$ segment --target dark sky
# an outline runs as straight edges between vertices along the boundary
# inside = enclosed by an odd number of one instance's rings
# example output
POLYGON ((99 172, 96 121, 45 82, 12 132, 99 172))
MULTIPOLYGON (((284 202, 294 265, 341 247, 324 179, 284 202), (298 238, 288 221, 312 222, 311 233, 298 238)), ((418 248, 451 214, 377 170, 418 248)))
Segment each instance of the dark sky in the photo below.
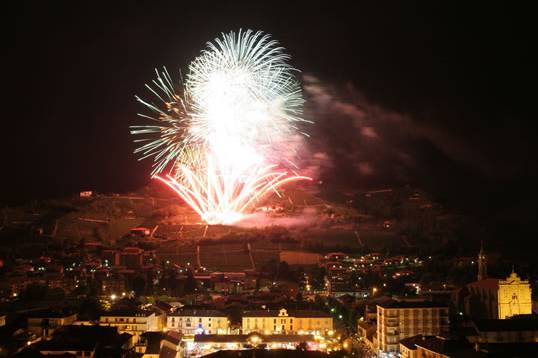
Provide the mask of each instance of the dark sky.
MULTIPOLYGON (((143 84, 153 79, 153 68, 165 65, 173 72, 186 66, 209 41, 221 32, 243 28, 261 29, 272 34, 292 53, 294 65, 318 81, 321 87, 337 99, 336 106, 326 107, 315 129, 313 142, 337 161, 342 153, 352 160, 361 157, 350 170, 342 163, 332 163, 333 170, 319 174, 335 185, 347 188, 380 187, 394 183, 419 185, 462 209, 470 206, 488 213, 492 207, 516 211, 516 215, 536 215, 536 197, 531 194, 536 181, 536 59, 530 55, 536 44, 534 12, 518 4, 496 5, 489 2, 471 2, 415 5, 410 2, 350 6, 351 1, 192 1, 150 2, 139 6, 133 2, 20 2, 11 11, 12 27, 5 42, 4 89, 2 120, 3 185, 0 190, 0 203, 11 203, 70 194, 86 188, 108 192, 133 190, 148 182, 150 162, 137 163, 128 129, 140 108, 134 100, 134 94, 144 93, 143 84), (384 140, 374 148, 344 129, 349 124, 330 108, 347 109, 346 104, 358 108, 369 108, 367 121, 378 121, 372 126, 384 140), (392 117, 407 119, 392 123, 392 117), (394 168, 403 168, 396 176, 394 168)), ((310 100, 308 110, 316 116, 321 110, 310 100)))

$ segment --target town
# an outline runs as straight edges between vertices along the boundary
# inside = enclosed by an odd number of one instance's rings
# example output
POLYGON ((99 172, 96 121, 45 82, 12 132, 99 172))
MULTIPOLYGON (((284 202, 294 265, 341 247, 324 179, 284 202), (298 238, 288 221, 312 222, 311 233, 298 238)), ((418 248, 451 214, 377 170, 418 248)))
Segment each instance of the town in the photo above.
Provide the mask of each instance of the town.
POLYGON ((288 1, 20 1, 11 1, 5 12, 2 121, 0 207, 0 357, 42 358, 538 358, 538 200, 536 75, 536 12, 530 2, 288 1))
MULTIPOLYGON (((537 302, 531 291, 537 286, 523 278, 526 272, 518 272, 499 257, 489 257, 483 243, 474 256, 445 256, 441 254, 410 254, 414 250, 385 249, 378 251, 367 249, 323 252, 279 232, 268 233, 276 238, 268 243, 258 241, 251 234, 211 239, 203 226, 198 233, 206 238, 195 240, 176 234, 176 238, 166 237, 178 223, 165 224, 170 218, 162 219, 152 227, 135 227, 113 242, 94 229, 103 226, 94 210, 90 216, 87 208, 75 210, 79 230, 86 229, 87 237, 82 240, 64 240, 58 245, 59 232, 74 229, 65 217, 31 224, 31 237, 46 248, 34 257, 35 241, 26 241, 19 249, 29 253, 11 259, 5 250, 1 262, 1 304, 0 356, 71 354, 80 357, 116 356, 169 357, 199 357, 228 350, 315 351, 337 356, 420 357, 435 353, 449 357, 502 356, 509 350, 528 357, 536 353, 538 334, 537 302), (505 270, 504 276, 488 276, 488 265, 498 272, 505 270), (88 223, 95 226, 88 232, 88 223)), ((333 208, 322 220, 343 226, 354 217, 333 208)), ((111 203, 110 198, 83 191, 78 199, 90 206, 111 203)), ((398 220, 385 219, 375 224, 363 221, 363 226, 390 233, 398 220)), ((432 210, 417 191, 406 199, 426 210, 432 210)), ((12 229, 23 219, 13 212, 12 229)), ((123 209, 127 215, 135 216, 130 206, 123 209)), ((388 195, 383 191, 363 195, 388 195)), ((127 199, 115 197, 114 202, 127 199)))

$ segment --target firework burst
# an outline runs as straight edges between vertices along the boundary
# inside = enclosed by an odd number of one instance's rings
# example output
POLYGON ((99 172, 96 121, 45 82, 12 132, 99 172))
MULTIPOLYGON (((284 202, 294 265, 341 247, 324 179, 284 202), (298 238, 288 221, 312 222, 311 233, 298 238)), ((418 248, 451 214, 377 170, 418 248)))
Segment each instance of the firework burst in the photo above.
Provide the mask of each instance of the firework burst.
POLYGON ((266 34, 248 30, 225 34, 209 43, 206 48, 190 65, 185 84, 175 85, 165 68, 150 85, 145 85, 159 104, 135 98, 149 109, 149 114, 138 114, 143 118, 151 120, 153 125, 131 126, 131 134, 144 136, 135 142, 142 144, 135 150, 143 158, 154 157, 153 176, 168 185, 208 223, 231 223, 237 220, 258 201, 287 182, 311 179, 278 167, 286 163, 292 163, 295 150, 289 139, 298 134, 305 134, 299 130, 299 123, 306 122, 301 116, 304 102, 300 85, 295 77, 296 70, 288 64, 289 57, 278 43, 266 34))

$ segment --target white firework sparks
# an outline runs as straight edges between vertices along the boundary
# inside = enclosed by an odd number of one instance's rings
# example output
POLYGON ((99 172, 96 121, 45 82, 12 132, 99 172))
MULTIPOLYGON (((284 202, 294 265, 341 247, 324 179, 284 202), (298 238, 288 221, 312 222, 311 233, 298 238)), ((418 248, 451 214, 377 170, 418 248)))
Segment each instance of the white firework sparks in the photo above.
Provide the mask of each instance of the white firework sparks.
POLYGON ((266 34, 248 30, 225 34, 207 44, 207 48, 190 64, 185 86, 175 86, 165 69, 153 82, 153 86, 145 86, 165 105, 161 107, 153 103, 136 98, 152 111, 152 115, 140 115, 159 123, 148 126, 134 126, 130 132, 150 136, 139 141, 144 144, 136 150, 146 157, 153 156, 155 161, 153 175, 168 172, 167 177, 156 176, 165 182, 193 208, 208 223, 228 223, 237 219, 256 201, 286 182, 307 178, 280 170, 276 167, 293 158, 294 148, 289 145, 290 138, 298 133, 306 135, 297 128, 301 122, 306 122, 301 116, 304 102, 300 85, 294 75, 296 71, 288 62, 289 57, 279 45, 266 34))

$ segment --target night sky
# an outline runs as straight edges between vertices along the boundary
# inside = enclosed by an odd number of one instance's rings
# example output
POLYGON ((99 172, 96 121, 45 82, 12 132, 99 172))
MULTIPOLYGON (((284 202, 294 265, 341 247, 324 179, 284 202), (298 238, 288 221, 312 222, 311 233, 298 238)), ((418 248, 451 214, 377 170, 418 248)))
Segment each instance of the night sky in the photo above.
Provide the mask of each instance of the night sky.
POLYGON ((426 189, 439 200, 458 209, 494 215, 508 212, 521 231, 513 235, 533 235, 537 199, 532 192, 536 184, 536 59, 530 56, 536 44, 534 12, 517 4, 505 5, 460 3, 414 5, 406 1, 383 6, 360 5, 350 7, 349 1, 257 1, 191 1, 153 2, 149 5, 136 5, 132 2, 31 2, 20 1, 10 11, 13 24, 4 45, 7 63, 2 67, 6 78, 2 122, 3 170, 0 203, 19 203, 34 199, 65 196, 88 188, 102 192, 121 192, 135 189, 148 183, 151 161, 137 162, 128 129, 141 109, 134 99, 134 94, 145 94, 143 85, 153 78, 153 68, 165 65, 173 73, 185 68, 207 42, 222 32, 242 28, 260 29, 272 34, 293 56, 292 64, 302 70, 311 91, 305 90, 307 101, 306 112, 318 121, 312 131, 311 153, 323 154, 329 163, 318 172, 328 186, 344 190, 409 184, 426 189), (330 93, 331 105, 321 108, 312 91, 330 93))

